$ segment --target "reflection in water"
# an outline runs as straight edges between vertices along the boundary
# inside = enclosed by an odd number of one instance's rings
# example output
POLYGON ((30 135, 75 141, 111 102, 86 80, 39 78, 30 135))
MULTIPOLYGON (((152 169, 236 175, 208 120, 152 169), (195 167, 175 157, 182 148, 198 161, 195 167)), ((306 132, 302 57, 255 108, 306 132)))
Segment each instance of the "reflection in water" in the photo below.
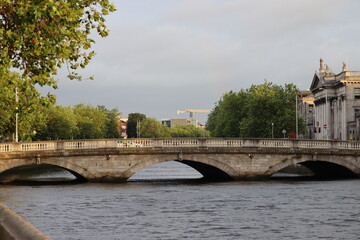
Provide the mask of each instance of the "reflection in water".
POLYGON ((146 168, 133 175, 128 181, 149 180, 182 179, 199 179, 203 177, 199 172, 192 168, 184 164, 173 161, 165 162, 154 165, 146 168))

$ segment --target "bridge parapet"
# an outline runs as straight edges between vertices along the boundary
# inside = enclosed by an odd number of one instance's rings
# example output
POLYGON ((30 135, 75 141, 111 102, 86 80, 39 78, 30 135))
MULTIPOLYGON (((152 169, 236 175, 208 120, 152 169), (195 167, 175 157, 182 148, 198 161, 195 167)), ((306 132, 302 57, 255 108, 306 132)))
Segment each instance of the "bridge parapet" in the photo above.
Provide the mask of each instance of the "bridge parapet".
POLYGON ((0 144, 0 152, 20 152, 18 151, 24 152, 29 151, 48 150, 55 150, 56 148, 56 142, 33 142, 29 143, 10 143, 0 144))
POLYGON ((203 147, 208 148, 220 147, 239 148, 253 147, 258 148, 280 148, 313 149, 333 149, 360 150, 360 142, 349 141, 303 140, 279 139, 237 139, 215 138, 171 138, 167 139, 113 139, 91 140, 80 140, 58 141, 29 142, 17 143, 0 143, 0 153, 22 152, 41 151, 55 151, 80 149, 95 149, 110 148, 114 149, 129 148, 199 148, 203 147))
POLYGON ((260 139, 258 143, 258 147, 270 147, 274 148, 281 147, 289 148, 294 146, 294 142, 292 141, 287 140, 283 140, 275 139, 277 140, 269 139, 260 139))
POLYGON ((207 139, 206 142, 206 146, 209 147, 240 147, 244 146, 244 144, 245 140, 241 139, 219 139, 213 138, 215 139, 207 139))
POLYGON ((339 148, 342 149, 360 149, 360 142, 339 142, 338 145, 339 143, 339 148))
POLYGON ((64 149, 95 149, 101 147, 99 146, 100 144, 98 143, 102 143, 99 141, 73 141, 69 142, 64 142, 64 149))

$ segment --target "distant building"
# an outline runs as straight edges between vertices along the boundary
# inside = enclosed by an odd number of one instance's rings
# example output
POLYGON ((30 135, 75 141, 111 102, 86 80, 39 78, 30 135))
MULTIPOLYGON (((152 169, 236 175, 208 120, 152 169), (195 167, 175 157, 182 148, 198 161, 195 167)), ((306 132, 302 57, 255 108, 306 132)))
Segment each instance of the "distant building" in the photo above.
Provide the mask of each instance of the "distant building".
POLYGON ((304 119, 307 130, 304 134, 300 134, 298 138, 309 139, 314 139, 315 137, 313 130, 314 120, 314 113, 313 115, 314 109, 314 97, 311 91, 302 91, 297 94, 298 99, 301 99, 298 102, 297 110, 299 115, 300 116, 304 119))
POLYGON ((119 130, 121 137, 127 137, 127 126, 128 118, 120 118, 119 127, 118 125, 119 129, 119 130))
POLYGON ((171 123, 170 119, 162 119, 161 122, 161 124, 170 128, 171 127, 171 123))
POLYGON ((311 85, 310 90, 314 98, 314 109, 312 112, 314 121, 309 127, 312 131, 315 139, 327 139, 350 140, 360 140, 360 71, 348 71, 345 63, 343 63, 342 72, 335 74, 330 70, 329 66, 325 65, 321 58, 319 71, 315 73, 311 85))
POLYGON ((203 126, 198 122, 198 120, 190 118, 186 118, 188 119, 165 119, 161 120, 161 123, 166 126, 170 128, 175 128, 173 127, 180 126, 193 125, 199 128, 203 126))

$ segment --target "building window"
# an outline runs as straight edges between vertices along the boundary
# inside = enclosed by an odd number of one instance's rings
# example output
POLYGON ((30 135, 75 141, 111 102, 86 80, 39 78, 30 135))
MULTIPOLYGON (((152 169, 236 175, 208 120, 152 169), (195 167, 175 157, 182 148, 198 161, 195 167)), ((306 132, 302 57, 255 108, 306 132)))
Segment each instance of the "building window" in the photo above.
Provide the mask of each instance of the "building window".
POLYGON ((354 98, 356 99, 360 99, 360 88, 354 88, 354 98))
POLYGON ((313 104, 309 104, 309 110, 308 110, 310 114, 313 110, 313 104))
POLYGON ((360 115, 360 109, 355 109, 355 117, 359 117, 360 115))

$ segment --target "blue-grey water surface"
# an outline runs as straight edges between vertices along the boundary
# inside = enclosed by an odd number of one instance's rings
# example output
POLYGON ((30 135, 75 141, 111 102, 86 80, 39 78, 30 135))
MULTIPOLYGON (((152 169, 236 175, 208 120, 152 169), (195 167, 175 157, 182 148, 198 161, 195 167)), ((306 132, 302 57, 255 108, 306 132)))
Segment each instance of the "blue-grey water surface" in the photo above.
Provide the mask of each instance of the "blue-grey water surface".
POLYGON ((159 164, 134 175, 131 182, 121 184, 88 184, 41 186, 0 186, 0 200, 29 221, 43 232, 55 240, 86 239, 104 240, 121 239, 360 239, 360 180, 312 181, 273 180, 261 182, 233 182, 213 183, 197 181, 179 180, 144 181, 144 179, 197 178, 201 176, 193 170, 174 162, 159 164))

